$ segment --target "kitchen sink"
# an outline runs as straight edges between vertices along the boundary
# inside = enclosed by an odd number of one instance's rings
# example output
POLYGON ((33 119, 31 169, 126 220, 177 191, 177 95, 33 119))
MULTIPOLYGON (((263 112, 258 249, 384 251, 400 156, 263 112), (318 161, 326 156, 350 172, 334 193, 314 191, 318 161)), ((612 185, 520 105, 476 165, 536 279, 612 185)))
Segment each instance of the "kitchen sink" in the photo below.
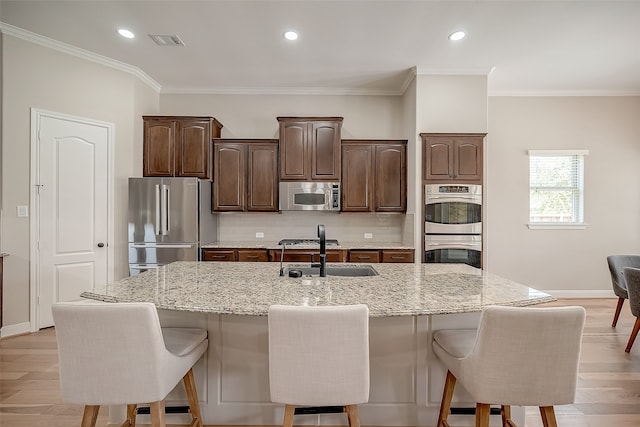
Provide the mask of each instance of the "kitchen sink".
MULTIPOLYGON (((377 276, 378 272, 371 266, 329 266, 325 268, 327 276, 359 277, 368 276, 377 276)), ((314 276, 319 276, 320 267, 296 266, 297 267, 292 266, 285 270, 285 276, 295 277, 314 276)))

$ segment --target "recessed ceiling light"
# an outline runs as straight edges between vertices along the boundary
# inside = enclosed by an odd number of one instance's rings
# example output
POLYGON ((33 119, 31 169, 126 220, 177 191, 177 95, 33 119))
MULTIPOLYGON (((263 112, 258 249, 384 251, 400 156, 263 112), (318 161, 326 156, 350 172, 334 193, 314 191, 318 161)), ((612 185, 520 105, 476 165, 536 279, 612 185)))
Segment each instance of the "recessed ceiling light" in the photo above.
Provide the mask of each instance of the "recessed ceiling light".
POLYGON ((288 40, 292 41, 297 39, 298 38, 298 34, 294 31, 288 31, 284 33, 284 37, 288 40))
POLYGON ((456 41, 463 39, 466 35, 467 34, 463 31, 455 31, 448 36, 449 40, 456 41))
POLYGON ((122 29, 122 28, 117 31, 123 37, 131 39, 135 37, 135 34, 132 32, 126 29, 122 29))

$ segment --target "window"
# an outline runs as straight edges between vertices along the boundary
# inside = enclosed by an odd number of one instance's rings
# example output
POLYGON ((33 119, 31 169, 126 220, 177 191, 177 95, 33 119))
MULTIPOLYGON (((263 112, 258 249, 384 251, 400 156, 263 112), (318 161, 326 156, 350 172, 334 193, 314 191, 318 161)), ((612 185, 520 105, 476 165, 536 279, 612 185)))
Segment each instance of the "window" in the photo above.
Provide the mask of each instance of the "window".
POLYGON ((530 208, 530 219, 529 228, 584 228, 584 156, 588 154, 588 150, 529 150, 530 178, 530 208))

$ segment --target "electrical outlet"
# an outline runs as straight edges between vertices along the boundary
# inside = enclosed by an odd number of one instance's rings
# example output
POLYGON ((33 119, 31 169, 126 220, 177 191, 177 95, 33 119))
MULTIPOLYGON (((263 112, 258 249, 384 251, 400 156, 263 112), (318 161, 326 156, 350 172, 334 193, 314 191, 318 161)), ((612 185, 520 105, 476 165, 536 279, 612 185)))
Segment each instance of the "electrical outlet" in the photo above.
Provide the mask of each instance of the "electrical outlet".
POLYGON ((371 239, 373 238, 373 234, 371 233, 364 233, 364 238, 367 239, 371 239))
POLYGON ((264 233, 262 232, 256 232, 255 237, 258 238, 264 238, 264 233))

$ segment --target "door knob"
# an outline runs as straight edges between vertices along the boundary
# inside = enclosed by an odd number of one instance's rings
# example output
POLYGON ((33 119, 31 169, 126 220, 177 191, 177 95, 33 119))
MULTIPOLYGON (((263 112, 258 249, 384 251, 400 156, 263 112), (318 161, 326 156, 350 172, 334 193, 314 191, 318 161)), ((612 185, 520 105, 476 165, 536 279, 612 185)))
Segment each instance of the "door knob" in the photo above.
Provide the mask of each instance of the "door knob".
POLYGON ((101 248, 105 246, 104 243, 101 242, 96 245, 101 248))

